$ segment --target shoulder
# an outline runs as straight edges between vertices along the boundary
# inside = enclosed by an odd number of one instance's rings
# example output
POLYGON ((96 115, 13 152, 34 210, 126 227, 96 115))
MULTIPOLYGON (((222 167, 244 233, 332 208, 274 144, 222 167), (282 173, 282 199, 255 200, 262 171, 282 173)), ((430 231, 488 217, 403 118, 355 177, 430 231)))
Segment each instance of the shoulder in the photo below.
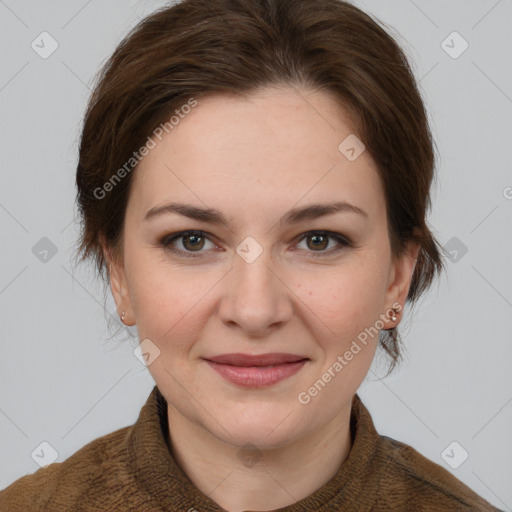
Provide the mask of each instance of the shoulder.
POLYGON ((130 427, 126 427, 94 440, 84 446, 64 461, 46 466, 33 473, 20 478, 0 492, 0 510, 12 512, 40 511, 45 510, 69 510, 70 503, 76 503, 79 498, 87 494, 90 488, 108 488, 112 485, 111 492, 119 492, 119 484, 122 480, 120 473, 126 473, 124 467, 126 463, 127 455, 124 441, 130 427), (117 484, 114 489, 114 481, 117 484))
POLYGON ((464 483, 451 474, 448 470, 428 459, 409 445, 381 435, 379 441, 378 456, 383 463, 384 470, 378 486, 387 491, 379 493, 376 510, 403 510, 428 511, 435 510, 439 512, 447 511, 496 512, 500 511, 478 495, 464 483))

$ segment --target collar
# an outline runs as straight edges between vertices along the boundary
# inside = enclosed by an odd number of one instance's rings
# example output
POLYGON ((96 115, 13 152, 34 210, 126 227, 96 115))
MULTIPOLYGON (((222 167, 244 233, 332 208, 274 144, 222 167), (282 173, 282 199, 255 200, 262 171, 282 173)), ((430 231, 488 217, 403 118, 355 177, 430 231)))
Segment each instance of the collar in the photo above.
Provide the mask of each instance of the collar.
MULTIPOLYGON (((169 511, 182 510, 186 512, 196 510, 203 512, 226 512, 219 505, 195 486, 174 460, 169 447, 167 415, 167 402, 155 385, 141 411, 138 420, 131 428, 126 437, 129 468, 141 488, 164 510, 169 511)), ((357 503, 359 511, 370 510, 378 489, 374 486, 365 485, 376 468, 379 437, 369 413, 356 393, 352 402, 350 425, 353 443, 349 455, 332 479, 327 482, 319 489, 297 503, 279 509, 280 512, 327 512, 348 505, 357 503)))

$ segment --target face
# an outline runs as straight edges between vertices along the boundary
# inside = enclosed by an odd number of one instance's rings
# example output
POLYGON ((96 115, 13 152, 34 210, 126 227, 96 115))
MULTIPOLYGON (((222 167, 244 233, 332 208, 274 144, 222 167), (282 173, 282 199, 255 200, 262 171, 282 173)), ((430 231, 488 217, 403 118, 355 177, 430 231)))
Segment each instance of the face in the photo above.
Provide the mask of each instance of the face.
MULTIPOLYGON (((388 234, 385 197, 376 167, 366 150, 356 159, 339 145, 354 131, 344 110, 326 92, 266 88, 246 99, 217 95, 200 100, 194 109, 150 151, 135 170, 126 214, 121 258, 113 262, 111 284, 119 312, 126 311, 126 324, 136 324, 140 340, 150 340, 150 372, 173 411, 220 439, 240 447, 249 442, 263 449, 281 446, 325 428, 335 417, 349 412, 352 398, 369 369, 378 341, 377 329, 395 327, 398 321, 390 321, 390 307, 405 302, 416 254, 412 249, 397 261, 392 258, 388 234), (286 353, 306 360, 293 366, 295 372, 278 381, 267 380, 272 370, 255 369, 237 370, 238 382, 227 379, 207 359, 233 353, 251 355, 286 353), (337 202, 336 209, 325 208, 337 202), (260 375, 251 380, 250 372, 260 375)), ((289 364, 276 366, 274 372, 291 370, 289 364)))

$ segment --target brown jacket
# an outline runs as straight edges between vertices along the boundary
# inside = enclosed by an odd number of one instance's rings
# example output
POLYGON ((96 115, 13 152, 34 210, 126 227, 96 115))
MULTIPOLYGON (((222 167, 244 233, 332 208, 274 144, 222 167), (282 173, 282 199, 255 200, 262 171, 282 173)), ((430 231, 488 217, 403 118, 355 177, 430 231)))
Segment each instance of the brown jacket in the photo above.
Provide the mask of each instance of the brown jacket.
MULTIPOLYGON (((92 441, 63 462, 51 464, 17 480, 0 493, 0 512, 50 511, 55 512, 101 511, 118 512, 225 512, 214 501, 196 488, 175 462, 168 447, 167 408, 165 400, 155 385, 134 426, 126 427, 92 441)), ((432 462, 407 445, 378 434, 375 429, 370 414, 356 394, 352 405, 351 428, 353 443, 349 456, 332 479, 314 493, 294 504, 277 510, 281 512, 382 512, 397 511, 410 512, 425 511, 440 512, 449 511, 500 512, 441 466, 432 462)))

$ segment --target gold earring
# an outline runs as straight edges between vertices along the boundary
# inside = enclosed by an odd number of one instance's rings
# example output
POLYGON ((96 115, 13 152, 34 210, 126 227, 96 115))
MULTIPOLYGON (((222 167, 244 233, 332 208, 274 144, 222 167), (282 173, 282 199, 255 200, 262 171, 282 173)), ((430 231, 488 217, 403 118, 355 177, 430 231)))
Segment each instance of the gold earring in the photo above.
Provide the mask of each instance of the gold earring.
POLYGON ((124 324, 125 318, 125 313, 123 310, 121 317, 121 320, 124 324))

